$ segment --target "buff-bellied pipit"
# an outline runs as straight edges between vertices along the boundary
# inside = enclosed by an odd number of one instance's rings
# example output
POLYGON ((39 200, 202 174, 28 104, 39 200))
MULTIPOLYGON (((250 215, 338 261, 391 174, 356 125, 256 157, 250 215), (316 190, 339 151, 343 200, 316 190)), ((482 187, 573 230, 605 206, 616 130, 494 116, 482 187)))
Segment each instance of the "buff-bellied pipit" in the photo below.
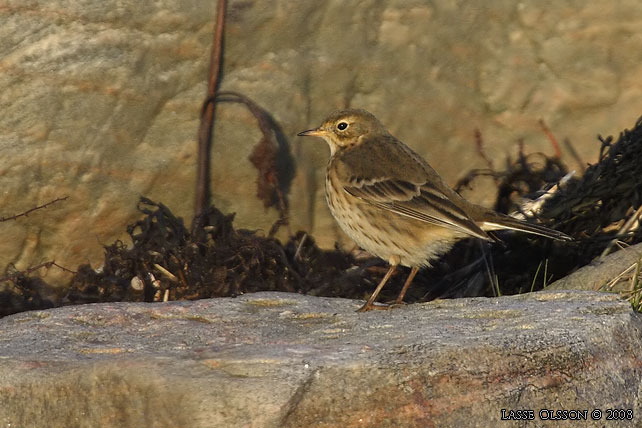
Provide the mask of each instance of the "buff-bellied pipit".
POLYGON ((342 229, 363 249, 389 262, 390 268, 369 299, 359 310, 364 311, 376 308, 373 304, 378 294, 399 265, 410 267, 411 271, 396 301, 400 303, 419 268, 429 266, 431 261, 448 251, 458 240, 469 237, 493 240, 485 231, 510 229, 561 240, 572 240, 569 236, 554 230, 499 214, 484 207, 470 203, 449 187, 429 164, 410 148, 390 134, 374 115, 364 110, 349 109, 332 113, 320 127, 299 133, 298 136, 315 136, 323 138, 330 146, 331 156, 326 173, 326 198, 332 214, 342 229))

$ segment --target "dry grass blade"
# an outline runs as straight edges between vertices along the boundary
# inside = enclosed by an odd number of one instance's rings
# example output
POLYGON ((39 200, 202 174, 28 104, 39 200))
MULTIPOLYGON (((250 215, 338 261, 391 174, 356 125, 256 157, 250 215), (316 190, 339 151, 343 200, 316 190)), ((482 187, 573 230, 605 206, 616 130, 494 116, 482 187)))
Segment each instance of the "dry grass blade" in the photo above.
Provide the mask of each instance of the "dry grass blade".
POLYGON ((165 268, 159 264, 155 262, 154 266, 156 269, 164 275, 171 280, 175 282, 179 282, 177 277, 165 268))
POLYGON ((608 283, 600 288, 606 291, 611 291, 616 284, 624 277, 632 271, 638 266, 639 262, 640 261, 637 262, 632 264, 615 277, 608 282, 608 283))
POLYGON ((601 254, 600 258, 604 258, 607 254, 608 255, 613 247, 620 242, 620 238, 625 235, 634 228, 638 228, 637 223, 639 218, 642 213, 642 204, 629 218, 623 226, 617 233, 615 237, 607 246, 601 254))

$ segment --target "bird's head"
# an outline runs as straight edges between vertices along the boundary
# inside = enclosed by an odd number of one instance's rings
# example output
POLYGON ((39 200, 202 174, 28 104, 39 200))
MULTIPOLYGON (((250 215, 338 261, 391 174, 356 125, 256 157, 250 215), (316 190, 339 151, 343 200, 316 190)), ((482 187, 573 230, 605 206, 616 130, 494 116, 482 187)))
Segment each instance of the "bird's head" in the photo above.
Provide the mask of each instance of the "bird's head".
POLYGON ((387 134, 386 130, 376 117, 367 111, 358 109, 348 109, 346 110, 341 110, 331 113, 325 120, 322 125, 317 128, 301 132, 296 135, 303 136, 315 136, 323 138, 329 145, 332 155, 339 150, 358 144, 363 136, 367 135, 380 133, 387 134))

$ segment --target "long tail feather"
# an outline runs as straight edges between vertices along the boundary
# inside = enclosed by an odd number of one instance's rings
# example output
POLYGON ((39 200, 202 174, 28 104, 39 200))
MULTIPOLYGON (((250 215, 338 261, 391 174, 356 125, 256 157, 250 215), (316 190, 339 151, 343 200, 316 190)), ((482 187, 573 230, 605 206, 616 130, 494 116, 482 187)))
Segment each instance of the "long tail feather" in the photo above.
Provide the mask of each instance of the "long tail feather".
POLYGON ((518 231, 537 235, 560 241, 572 241, 573 238, 563 233, 553 229, 539 225, 519 220, 506 216, 498 216, 490 220, 481 221, 480 227, 485 231, 500 230, 505 229, 518 231))

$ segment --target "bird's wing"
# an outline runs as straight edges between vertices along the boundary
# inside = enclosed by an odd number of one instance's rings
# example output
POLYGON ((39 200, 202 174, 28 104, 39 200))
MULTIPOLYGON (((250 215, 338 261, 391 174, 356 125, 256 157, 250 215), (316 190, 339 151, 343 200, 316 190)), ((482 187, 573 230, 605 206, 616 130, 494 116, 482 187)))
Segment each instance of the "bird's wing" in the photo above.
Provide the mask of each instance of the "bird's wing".
POLYGON ((433 187, 428 183, 417 184, 397 179, 383 178, 383 179, 354 182, 348 185, 344 185, 344 190, 350 194, 378 207, 385 209, 397 214, 439 226, 447 228, 486 240, 490 240, 489 236, 462 210, 437 189, 433 187))
POLYGON ((481 229, 459 205, 463 199, 444 184, 436 172, 414 152, 397 140, 386 143, 379 141, 370 142, 366 141, 362 143, 369 150, 360 150, 359 159, 351 158, 348 153, 336 161, 344 164, 336 164, 344 190, 351 195, 376 206, 397 214, 487 240, 491 240, 488 234, 481 229), (340 174, 342 170, 349 173, 340 174))

